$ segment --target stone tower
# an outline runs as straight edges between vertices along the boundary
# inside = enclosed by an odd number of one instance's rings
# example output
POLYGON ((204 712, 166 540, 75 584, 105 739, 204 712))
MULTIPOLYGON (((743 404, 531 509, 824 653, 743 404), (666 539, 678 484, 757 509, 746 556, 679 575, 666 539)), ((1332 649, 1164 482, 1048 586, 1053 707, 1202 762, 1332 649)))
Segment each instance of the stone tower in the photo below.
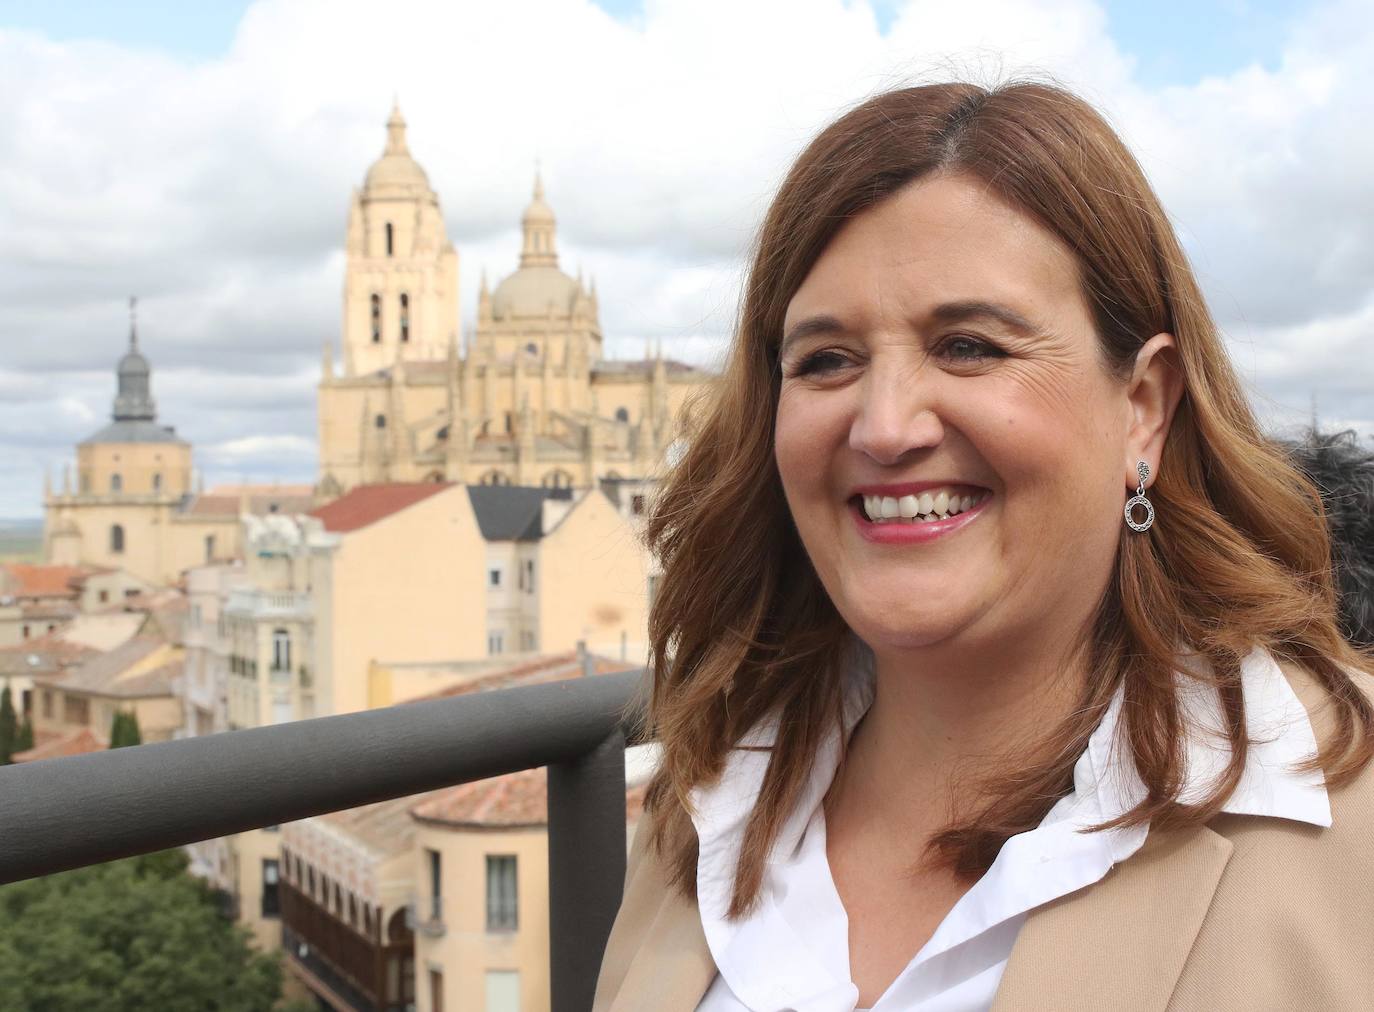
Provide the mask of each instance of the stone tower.
POLYGON ((426 361, 443 359, 458 327, 458 256, 447 236, 437 197, 425 173, 408 151, 405 122, 396 107, 386 123, 387 137, 384 153, 368 170, 362 189, 353 192, 348 218, 343 309, 343 367, 345 376, 363 375, 393 366, 397 361, 426 361))

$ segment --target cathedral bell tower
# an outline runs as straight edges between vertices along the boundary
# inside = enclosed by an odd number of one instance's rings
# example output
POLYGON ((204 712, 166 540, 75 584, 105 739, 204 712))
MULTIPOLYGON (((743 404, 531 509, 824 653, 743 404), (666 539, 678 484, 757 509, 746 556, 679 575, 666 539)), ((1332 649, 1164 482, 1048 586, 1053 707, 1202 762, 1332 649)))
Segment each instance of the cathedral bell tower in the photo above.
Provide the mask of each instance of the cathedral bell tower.
POLYGON ((368 169, 362 189, 353 192, 348 220, 343 311, 343 375, 360 376, 393 366, 397 361, 442 360, 458 324, 458 256, 447 236, 437 197, 425 173, 408 151, 405 120, 394 107, 386 125, 387 137, 383 155, 368 169))

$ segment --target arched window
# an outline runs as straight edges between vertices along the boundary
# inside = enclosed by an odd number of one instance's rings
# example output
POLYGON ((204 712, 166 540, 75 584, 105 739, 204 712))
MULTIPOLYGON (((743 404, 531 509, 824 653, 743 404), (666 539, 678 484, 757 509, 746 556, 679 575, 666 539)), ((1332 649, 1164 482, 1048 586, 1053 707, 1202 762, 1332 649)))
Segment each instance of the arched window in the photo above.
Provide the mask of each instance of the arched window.
POLYGON ((154 492, 160 492, 162 488, 162 476, 160 472, 155 472, 152 477, 152 488, 154 492))
POLYGON ((375 427, 378 429, 384 429, 386 426, 386 416, 383 414, 378 414, 375 418, 375 427))
POLYGON ((558 469, 545 474, 541 479, 541 485, 546 488, 563 489, 568 489, 572 487, 573 483, 573 479, 572 475, 565 471, 558 469))
POLYGON ((110 491, 113 493, 120 493, 122 490, 122 477, 120 473, 115 473, 111 475, 110 482, 110 491))
POLYGON ((400 314, 400 340, 406 343, 409 339, 409 301, 408 294, 402 293, 399 298, 400 314))
POLYGON ((525 350, 530 356, 538 356, 538 346, 533 342, 528 342, 525 347, 525 350))
POLYGON ((391 257, 394 252, 394 231, 392 223, 388 222, 385 226, 385 236, 386 256, 391 257))
POLYGON ((110 551, 113 553, 123 553, 125 549, 125 535, 124 528, 119 524, 113 524, 110 529, 110 551))
POLYGON ((493 470, 485 473, 479 478, 479 483, 483 485, 495 486, 502 485, 510 485, 510 478, 500 471, 493 470))
POLYGON ((373 343, 380 343, 381 339, 381 296, 374 293, 371 297, 370 303, 371 309, 371 338, 373 343))
POLYGON ((616 409, 615 414, 615 421, 622 423, 627 423, 629 420, 629 413, 627 408, 621 406, 616 409))

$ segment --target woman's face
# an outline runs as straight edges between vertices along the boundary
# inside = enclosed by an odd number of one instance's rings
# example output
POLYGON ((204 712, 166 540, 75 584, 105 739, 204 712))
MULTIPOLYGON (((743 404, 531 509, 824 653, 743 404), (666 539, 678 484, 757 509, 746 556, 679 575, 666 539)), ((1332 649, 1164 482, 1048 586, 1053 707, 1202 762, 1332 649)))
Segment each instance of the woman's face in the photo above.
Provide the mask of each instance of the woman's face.
POLYGON ((876 650, 913 650, 942 644, 1014 646, 1053 615, 1055 626, 1085 627, 1107 585, 1122 524, 1123 467, 1132 415, 1126 383, 1107 372, 1071 252, 1054 235, 968 177, 944 176, 916 182, 850 221, 826 248, 789 304, 784 325, 781 390, 775 433, 776 461, 793 519, 820 579, 846 622, 876 650))

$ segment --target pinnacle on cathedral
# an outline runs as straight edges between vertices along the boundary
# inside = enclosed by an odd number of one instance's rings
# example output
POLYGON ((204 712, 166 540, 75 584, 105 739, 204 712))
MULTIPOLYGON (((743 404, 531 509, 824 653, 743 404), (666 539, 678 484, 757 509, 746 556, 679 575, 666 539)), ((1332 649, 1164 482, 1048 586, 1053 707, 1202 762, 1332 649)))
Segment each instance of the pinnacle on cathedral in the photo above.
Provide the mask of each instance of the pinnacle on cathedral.
POLYGON ((120 359, 117 368, 117 393, 114 401, 112 416, 115 421, 154 421, 156 417, 156 407, 150 391, 151 366, 138 349, 136 310, 137 297, 130 297, 130 327, 128 352, 120 359))
POLYGON ((113 403, 112 422, 100 431, 82 441, 83 445, 117 443, 161 443, 185 445, 172 428, 156 424, 156 405, 151 393, 151 365, 139 349, 136 313, 136 299, 130 298, 130 325, 127 351, 120 359, 116 368, 117 390, 113 403))
POLYGON ((399 104, 394 104, 390 115, 386 123, 387 137, 383 154, 369 169, 365 177, 364 192, 370 195, 385 196, 391 191, 404 191, 421 190, 430 194, 430 184, 426 173, 410 153, 406 137, 406 122, 399 109, 399 104))

